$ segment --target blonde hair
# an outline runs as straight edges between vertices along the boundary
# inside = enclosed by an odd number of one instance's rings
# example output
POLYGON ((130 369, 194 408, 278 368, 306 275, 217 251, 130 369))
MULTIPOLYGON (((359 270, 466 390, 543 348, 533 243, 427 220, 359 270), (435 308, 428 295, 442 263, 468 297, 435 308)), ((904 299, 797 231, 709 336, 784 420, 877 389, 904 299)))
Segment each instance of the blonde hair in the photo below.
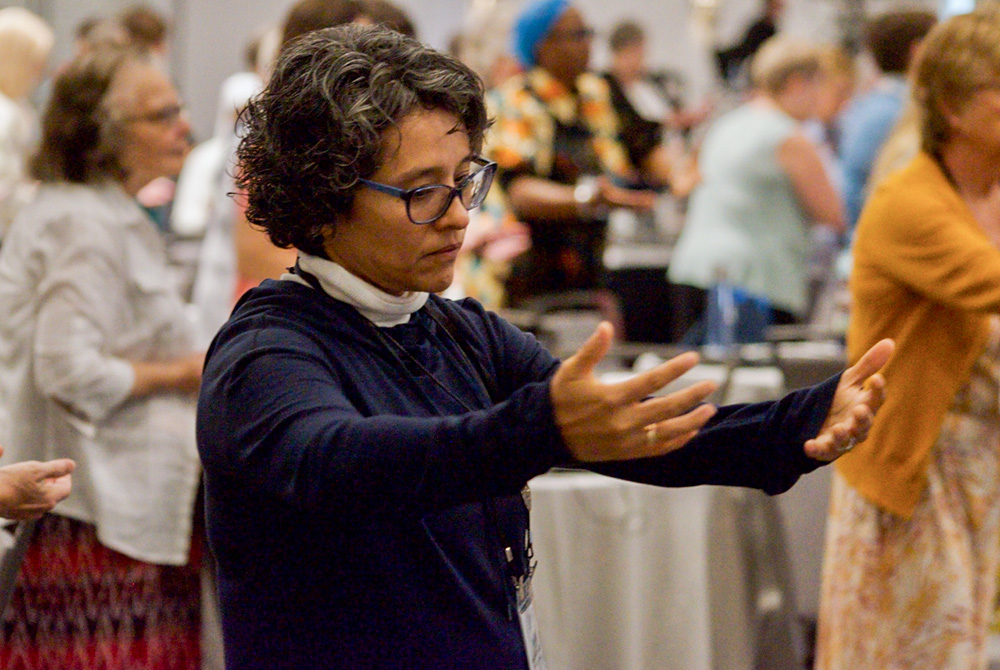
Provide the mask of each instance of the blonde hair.
POLYGON ((833 44, 819 45, 821 60, 820 70, 824 75, 821 88, 816 94, 816 108, 813 116, 824 123, 832 123, 854 93, 857 76, 857 68, 854 60, 843 47, 833 44))
POLYGON ((828 73, 845 77, 851 80, 855 80, 857 75, 857 65, 855 61, 843 47, 833 44, 826 44, 819 47, 821 54, 821 65, 823 70, 828 73))
POLYGON ((785 88, 790 78, 795 75, 811 76, 819 72, 823 65, 823 48, 810 42, 778 35, 768 39, 755 54, 750 65, 750 80, 753 87, 769 95, 778 94, 785 88))
POLYGON ((21 7, 7 7, 0 10, 0 93, 12 99, 20 99, 26 97, 37 83, 54 44, 54 33, 50 26, 42 19, 33 13, 21 7))
POLYGON ((866 188, 868 192, 872 191, 876 185, 890 174, 906 166, 917 154, 921 146, 920 129, 920 115, 914 102, 911 98, 904 107, 902 113, 878 151, 869 176, 866 188))
POLYGON ((919 111, 922 149, 935 156, 950 136, 948 114, 960 110, 976 92, 985 88, 1000 87, 1000 13, 994 8, 985 8, 971 13, 955 16, 935 26, 928 34, 924 41, 914 69, 913 96, 919 111))
POLYGON ((497 66, 503 59, 511 57, 508 51, 512 27, 516 16, 516 3, 504 2, 488 2, 480 0, 473 0, 470 8, 466 15, 464 27, 457 37, 458 53, 454 54, 481 77, 489 88, 494 87, 500 84, 495 75, 497 66))

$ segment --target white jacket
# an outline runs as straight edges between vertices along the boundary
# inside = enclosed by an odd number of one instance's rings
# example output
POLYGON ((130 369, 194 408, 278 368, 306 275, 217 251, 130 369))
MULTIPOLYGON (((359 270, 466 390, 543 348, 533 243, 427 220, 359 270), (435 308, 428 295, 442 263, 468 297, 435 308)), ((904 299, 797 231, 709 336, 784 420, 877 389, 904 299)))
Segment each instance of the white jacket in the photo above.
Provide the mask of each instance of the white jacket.
POLYGON ((168 270, 164 244, 153 224, 132 198, 114 184, 102 187, 63 184, 42 186, 35 200, 19 212, 0 249, 0 416, 0 442, 5 448, 4 462, 68 457, 77 461, 72 495, 56 508, 56 513, 94 524, 102 544, 134 558, 159 564, 182 564, 187 561, 193 508, 200 470, 195 441, 195 397, 171 392, 131 399, 134 374, 130 361, 173 358, 193 351, 194 330, 168 270))

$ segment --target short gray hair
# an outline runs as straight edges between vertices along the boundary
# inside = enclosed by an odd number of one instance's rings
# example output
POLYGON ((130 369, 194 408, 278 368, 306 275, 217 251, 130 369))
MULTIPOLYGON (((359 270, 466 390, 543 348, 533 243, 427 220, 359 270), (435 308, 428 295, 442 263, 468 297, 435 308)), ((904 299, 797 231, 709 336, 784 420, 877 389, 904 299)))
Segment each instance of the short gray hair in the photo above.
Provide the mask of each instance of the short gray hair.
POLYGON ((812 76, 822 71, 823 59, 823 49, 820 45, 804 40, 777 35, 768 39, 754 55, 750 65, 750 79, 754 87, 770 95, 779 94, 788 84, 793 75, 812 76))

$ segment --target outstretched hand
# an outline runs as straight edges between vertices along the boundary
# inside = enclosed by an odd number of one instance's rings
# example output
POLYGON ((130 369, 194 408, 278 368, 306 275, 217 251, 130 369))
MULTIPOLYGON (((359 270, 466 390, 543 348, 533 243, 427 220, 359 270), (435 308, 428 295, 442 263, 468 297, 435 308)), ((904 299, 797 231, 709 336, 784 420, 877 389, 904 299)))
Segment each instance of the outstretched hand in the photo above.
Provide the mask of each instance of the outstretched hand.
POLYGON ((708 381, 700 382, 680 391, 644 400, 695 366, 700 358, 693 352, 682 354, 646 372, 619 383, 604 384, 595 377, 594 368, 606 355, 612 342, 613 327, 603 321, 576 353, 565 361, 553 377, 550 387, 556 422, 565 443, 573 457, 582 462, 621 460, 662 455, 685 445, 717 411, 713 405, 700 405, 716 388, 716 383, 708 381))
POLYGON ((71 474, 75 467, 74 461, 67 459, 58 459, 47 462, 31 461, 19 462, 0 468, 0 516, 14 520, 36 519, 40 517, 69 495, 71 488, 71 474))
POLYGON ((894 350, 894 341, 888 339, 880 341, 867 351, 857 363, 844 372, 837 387, 829 413, 818 435, 804 444, 806 455, 818 460, 831 461, 851 450, 856 444, 865 440, 874 418, 885 397, 885 379, 879 372, 888 361, 894 350))
POLYGON ((647 190, 628 189, 617 185, 607 177, 602 176, 598 178, 596 183, 597 191, 594 204, 603 207, 631 209, 635 211, 644 212, 652 211, 656 203, 657 195, 655 191, 647 190))

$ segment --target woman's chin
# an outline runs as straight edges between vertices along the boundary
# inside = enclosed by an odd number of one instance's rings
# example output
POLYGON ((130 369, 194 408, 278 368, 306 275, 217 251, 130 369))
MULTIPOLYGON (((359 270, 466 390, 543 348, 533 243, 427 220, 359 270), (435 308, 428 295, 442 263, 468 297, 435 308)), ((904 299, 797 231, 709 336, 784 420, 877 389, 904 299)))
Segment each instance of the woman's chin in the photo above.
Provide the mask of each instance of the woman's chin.
POLYGON ((454 272, 452 268, 445 274, 443 273, 435 277, 429 279, 425 282, 421 282, 424 286, 417 291, 424 291, 430 293, 441 293, 448 289, 452 284, 454 279, 454 272))

